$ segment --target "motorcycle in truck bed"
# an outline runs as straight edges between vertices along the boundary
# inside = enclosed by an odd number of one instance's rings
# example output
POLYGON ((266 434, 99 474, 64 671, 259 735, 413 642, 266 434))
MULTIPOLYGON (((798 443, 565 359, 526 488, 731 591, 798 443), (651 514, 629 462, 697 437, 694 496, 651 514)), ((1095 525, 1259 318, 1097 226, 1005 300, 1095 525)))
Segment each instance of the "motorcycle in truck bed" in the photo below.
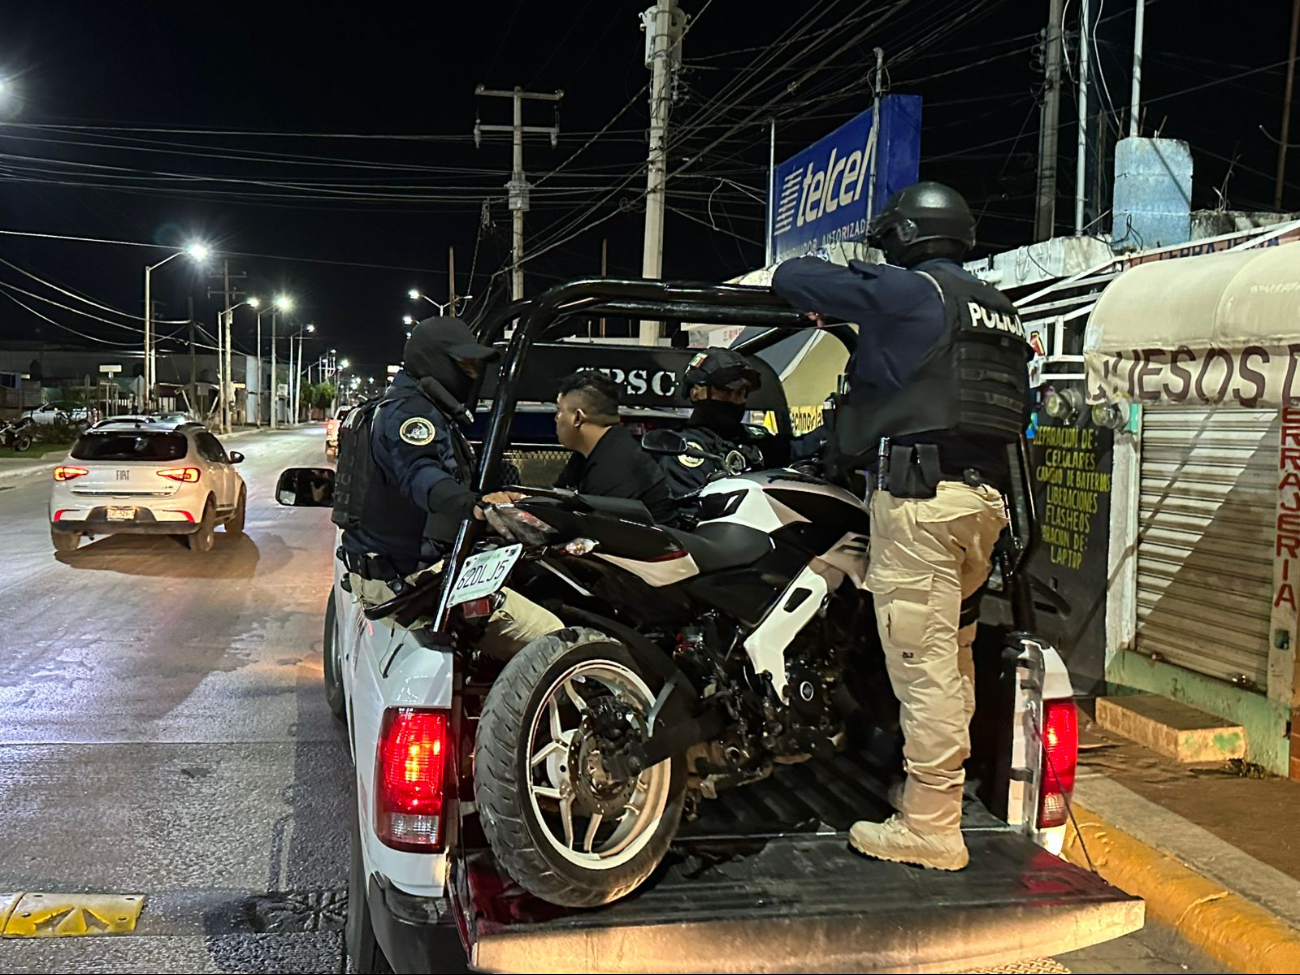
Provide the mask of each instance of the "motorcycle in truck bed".
MULTIPOLYGON (((955 971, 1063 953, 1131 933, 1143 924, 1143 903, 1058 857, 1075 771, 1077 728, 1068 675, 1056 651, 1032 635, 1035 606, 1060 612, 1060 601, 1036 593, 1020 569, 1033 536, 1033 513, 1023 488, 1012 496, 1013 529, 1003 541, 976 646, 976 708, 962 827, 972 860, 963 872, 945 873, 866 859, 850 851, 846 834, 853 821, 888 817, 887 784, 899 774, 896 708, 880 663, 871 613, 833 621, 829 594, 810 643, 790 643, 760 675, 770 701, 811 686, 804 660, 822 634, 857 634, 861 672, 835 688, 833 711, 844 719, 831 747, 825 713, 782 724, 793 744, 759 769, 742 757, 743 742, 722 747, 731 766, 695 762, 689 811, 647 873, 587 908, 556 904, 587 902, 548 876, 548 862, 568 877, 606 843, 620 803, 633 810, 640 792, 588 795, 588 828, 575 833, 573 806, 553 787, 567 751, 550 743, 532 760, 552 777, 521 766, 517 784, 534 799, 525 832, 474 779, 499 758, 480 732, 481 719, 500 723, 502 684, 518 677, 517 657, 497 676, 456 640, 473 603, 456 601, 466 560, 525 547, 486 540, 483 522, 464 522, 443 575, 361 615, 337 580, 325 656, 341 674, 358 775, 347 945, 357 971, 377 970, 385 959, 398 971, 460 970, 448 953, 449 926, 455 927, 472 970, 514 972, 734 972, 955 971), (398 782, 409 792, 437 785, 436 810, 426 845, 384 827, 407 793, 392 793, 391 776, 436 775, 432 783, 398 782), (393 727, 406 728, 399 749, 427 734, 434 763, 393 762, 393 727), (502 842, 510 835, 552 840, 549 859, 502 842), (394 613, 401 622, 426 614, 433 624, 414 633, 380 622, 394 613), (561 840, 546 822, 565 824, 561 840)), ((811 323, 763 288, 602 279, 573 282, 499 312, 482 325, 481 340, 495 343, 513 322, 480 451, 475 486, 484 492, 506 486, 528 451, 510 438, 517 403, 550 401, 558 377, 578 367, 618 371, 632 406, 669 408, 692 350, 545 341, 577 316, 623 316, 664 321, 769 326, 741 350, 752 355, 811 323)), ((752 531, 707 514, 689 532, 649 524, 625 504, 546 492, 496 511, 495 528, 526 543, 539 528, 577 524, 592 538, 562 534, 535 542, 522 561, 590 596, 626 567, 652 581, 645 598, 683 586, 737 578, 734 616, 746 618, 743 566, 761 566, 752 531), (682 584, 661 575, 664 562, 690 566, 682 584), (577 558, 605 545, 614 568, 577 558), (666 539, 672 553, 646 554, 666 539), (558 562, 541 553, 567 551, 558 562)), ((603 760, 590 759, 599 785, 629 775, 638 788, 680 742, 657 717, 674 701, 666 679, 641 710, 613 708, 642 735, 602 733, 603 760)), ((573 642, 608 634, 642 670, 684 668, 703 637, 684 625, 672 652, 658 661, 632 614, 621 622, 590 611, 591 600, 574 599, 559 616, 575 625, 553 639, 573 642)), ((730 510, 777 497, 792 505, 853 498, 801 471, 738 474, 704 489, 730 510)), ((775 373, 759 360, 764 382, 749 408, 774 413, 779 434, 790 434, 790 415, 775 373)), ((584 729, 598 723, 611 704, 565 682, 584 729)), ((707 698, 677 719, 700 739, 722 734, 710 721, 707 698)), ((797 602, 779 580, 775 595, 750 615, 764 620, 797 602)), ((852 350, 856 334, 846 325, 827 329, 852 350)), ((553 733, 563 724, 554 706, 553 733)))

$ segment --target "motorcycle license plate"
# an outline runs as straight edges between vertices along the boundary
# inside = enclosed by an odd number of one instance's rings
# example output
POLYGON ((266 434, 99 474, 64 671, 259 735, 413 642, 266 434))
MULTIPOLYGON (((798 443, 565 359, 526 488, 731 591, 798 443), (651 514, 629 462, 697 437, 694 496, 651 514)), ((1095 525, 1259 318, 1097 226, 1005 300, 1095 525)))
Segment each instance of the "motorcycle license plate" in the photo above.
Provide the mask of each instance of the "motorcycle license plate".
POLYGON ((455 606, 465 602, 486 597, 499 590, 522 551, 522 545, 516 544, 472 555, 465 561, 452 592, 451 605, 455 606))
POLYGON ((118 521, 133 520, 137 511, 134 507, 107 507, 107 519, 111 521, 118 521))

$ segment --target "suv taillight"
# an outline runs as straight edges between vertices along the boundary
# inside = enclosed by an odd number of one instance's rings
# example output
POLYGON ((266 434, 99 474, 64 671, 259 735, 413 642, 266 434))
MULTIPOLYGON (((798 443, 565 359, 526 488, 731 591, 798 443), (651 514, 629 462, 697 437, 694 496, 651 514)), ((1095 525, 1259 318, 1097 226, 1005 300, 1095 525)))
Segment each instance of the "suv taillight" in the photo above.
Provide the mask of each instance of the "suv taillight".
POLYGON ((159 470, 156 472, 158 476, 185 483, 193 483, 199 481, 201 474, 199 468, 188 467, 159 470))
POLYGON ((439 852, 442 848, 444 793, 450 738, 448 716, 445 711, 409 708, 390 708, 385 711, 377 750, 374 788, 376 832, 382 842, 395 849, 423 853, 439 852))
POLYGON ((1078 744, 1077 710, 1073 700, 1049 700, 1044 703, 1044 719, 1042 733, 1042 761, 1038 828, 1058 827, 1067 822, 1069 813, 1068 804, 1074 788, 1077 768, 1078 744))

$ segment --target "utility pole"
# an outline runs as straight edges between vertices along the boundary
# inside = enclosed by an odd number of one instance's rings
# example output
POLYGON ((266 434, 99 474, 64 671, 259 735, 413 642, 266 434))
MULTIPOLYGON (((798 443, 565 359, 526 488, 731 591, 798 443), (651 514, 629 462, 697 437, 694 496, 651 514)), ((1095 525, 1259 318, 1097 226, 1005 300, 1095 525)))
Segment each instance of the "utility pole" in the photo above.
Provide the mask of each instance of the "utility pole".
POLYGON ((225 375, 224 371, 225 363, 223 343, 224 329, 224 310, 218 310, 216 320, 217 358, 217 420, 219 429, 224 433, 224 407, 225 375))
POLYGON ((217 317, 218 367, 219 378, 218 391, 219 423, 223 432, 229 432, 233 414, 233 383, 231 346, 233 319, 233 307, 243 293, 233 283, 247 278, 247 272, 230 273, 229 260, 223 260, 222 270, 219 276, 222 284, 220 290, 207 289, 208 298, 220 295, 223 302, 221 311, 217 317))
POLYGON ((1078 126, 1076 172, 1075 235, 1080 235, 1084 232, 1085 206, 1087 191, 1087 171, 1088 115, 1090 4, 1085 0, 1080 5, 1078 107, 1078 126))
POLYGON ((767 185, 767 196, 765 236, 766 240, 765 267, 771 267, 774 261, 772 216, 774 201, 775 140, 776 132, 775 116, 770 120, 769 143, 769 171, 767 185))
POLYGON ((1290 116, 1292 112, 1292 102, 1297 54, 1297 39, 1300 34, 1300 0, 1294 0, 1290 38, 1289 57, 1285 86, 1275 189, 1275 210, 1281 210, 1284 190, 1286 161, 1290 131, 1290 116))
POLYGON ((272 311, 271 344, 271 351, 270 412, 270 426, 273 430, 277 428, 278 385, 277 368, 277 331, 278 309, 272 311))
POLYGON ((191 411, 195 409, 197 401, 197 370, 196 347, 196 325, 194 317, 194 310, 193 295, 188 295, 187 300, 189 326, 188 324, 190 361, 190 375, 188 393, 188 406, 191 411))
POLYGON ((455 317, 457 313, 456 304, 457 298, 456 289, 455 260, 454 247, 449 247, 448 251, 449 257, 449 305, 452 317, 455 317))
POLYGON ((1050 0, 1049 21, 1046 31, 1044 102, 1041 118, 1040 147, 1038 165, 1038 186, 1035 228, 1035 241, 1049 240, 1054 234, 1056 216, 1059 124, 1061 85, 1061 68, 1063 48, 1062 27, 1064 0, 1050 0))
MULTIPOLYGON (((608 237, 602 237, 601 252, 601 277, 605 279, 608 275, 608 237)), ((600 320, 600 335, 603 339, 606 335, 606 319, 603 315, 600 320)))
MULTIPOLYGON (((646 33, 646 64, 652 72, 650 99, 650 123, 642 275, 646 279, 659 279, 662 275, 663 240, 667 170, 667 134, 672 95, 672 79, 680 60, 684 19, 674 0, 657 0, 656 5, 641 14, 642 27, 646 33)), ((660 322, 643 320, 640 324, 640 345, 658 345, 660 322)))
POLYGON ((875 131, 871 143, 870 163, 871 171, 868 193, 867 218, 869 222, 874 214, 874 210, 877 181, 879 134, 881 130, 880 110, 883 63, 883 50, 877 46, 874 50, 876 61, 874 81, 873 117, 872 124, 875 131))
MULTIPOLYGON (((1144 39, 1144 22, 1145 0, 1136 0, 1133 61, 1130 114, 1129 137, 1136 138, 1140 133, 1140 111, 1141 75, 1144 39)), ((1296 10, 1300 13, 1300 0, 1297 0, 1296 10)))
POLYGON ((144 411, 148 411, 152 396, 152 383, 151 370, 153 349, 152 324, 151 267, 146 265, 144 273, 144 362, 142 398, 144 411))
POLYGON ((551 93, 526 92, 516 86, 512 91, 490 90, 481 84, 474 89, 477 96, 507 98, 513 99, 513 124, 509 126, 501 125, 485 125, 476 119, 474 134, 476 147, 481 147, 482 132, 510 132, 513 137, 513 162, 511 178, 506 185, 513 224, 511 261, 512 271, 512 300, 520 300, 523 296, 523 274, 521 265, 524 248, 524 214, 529 208, 529 187, 523 165, 523 138, 525 134, 548 134, 553 148, 558 144, 559 126, 524 126, 523 121, 523 100, 533 100, 559 102, 563 96, 562 89, 551 93))

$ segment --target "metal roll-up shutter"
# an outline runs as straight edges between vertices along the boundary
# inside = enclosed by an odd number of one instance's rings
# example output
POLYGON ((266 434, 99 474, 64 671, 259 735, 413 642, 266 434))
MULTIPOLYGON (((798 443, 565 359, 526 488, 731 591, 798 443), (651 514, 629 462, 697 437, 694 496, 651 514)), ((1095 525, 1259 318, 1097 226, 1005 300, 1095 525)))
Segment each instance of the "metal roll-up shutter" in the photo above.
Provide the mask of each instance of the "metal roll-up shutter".
POLYGON ((1136 651, 1187 669, 1263 691, 1267 685, 1279 449, 1279 411, 1222 408, 1206 411, 1182 406, 1143 410, 1137 557, 1137 604, 1136 651))

